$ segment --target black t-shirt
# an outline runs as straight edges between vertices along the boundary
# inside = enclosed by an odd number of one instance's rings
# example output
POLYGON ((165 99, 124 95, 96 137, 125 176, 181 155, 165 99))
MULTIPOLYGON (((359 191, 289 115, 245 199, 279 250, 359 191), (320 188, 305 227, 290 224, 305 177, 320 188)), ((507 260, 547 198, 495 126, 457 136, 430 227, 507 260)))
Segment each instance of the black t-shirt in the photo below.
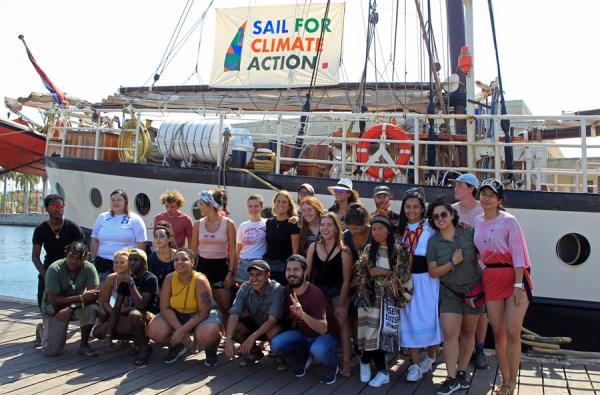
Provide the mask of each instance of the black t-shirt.
POLYGON ((156 252, 152 252, 148 259, 148 270, 154 274, 158 279, 158 283, 160 287, 162 287, 164 280, 168 274, 174 272, 174 261, 172 260, 168 262, 164 262, 159 259, 156 252))
POLYGON ((134 280, 136 287, 141 294, 145 292, 152 295, 149 301, 145 307, 140 310, 151 312, 157 314, 159 309, 157 303, 158 284, 158 280, 156 276, 152 273, 146 270, 143 275, 138 278, 134 278, 134 280))
POLYGON ((274 218, 269 218, 266 223, 266 240, 267 250, 264 259, 281 260, 285 261, 289 256, 293 254, 291 238, 291 235, 295 234, 299 234, 299 228, 297 224, 292 224, 288 222, 288 219, 282 221, 278 221, 274 218))
POLYGON ((54 262, 65 257, 66 255, 65 250, 66 246, 75 241, 79 241, 83 240, 84 236, 79 226, 67 219, 65 219, 61 229, 56 234, 47 221, 45 221, 36 227, 33 234, 32 241, 33 245, 41 245, 45 251, 46 255, 43 261, 44 268, 46 269, 54 262), (57 234, 59 238, 56 238, 57 234))

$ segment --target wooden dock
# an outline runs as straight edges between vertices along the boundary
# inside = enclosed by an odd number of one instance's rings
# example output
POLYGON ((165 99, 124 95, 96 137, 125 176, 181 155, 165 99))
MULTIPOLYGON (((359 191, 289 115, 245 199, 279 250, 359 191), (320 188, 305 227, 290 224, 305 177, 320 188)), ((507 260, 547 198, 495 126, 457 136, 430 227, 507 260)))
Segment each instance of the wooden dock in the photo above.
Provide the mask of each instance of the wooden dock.
MULTIPOLYGON (((373 389, 359 382, 356 365, 351 379, 339 378, 334 385, 319 385, 320 367, 311 368, 307 377, 296 379, 290 371, 278 372, 271 358, 263 358, 256 366, 241 368, 237 361, 227 361, 224 355, 219 354, 219 363, 213 367, 206 367, 203 362, 204 356, 202 352, 192 355, 172 365, 166 365, 161 361, 167 351, 155 345, 151 363, 140 368, 132 364, 133 358, 123 349, 89 358, 79 356, 77 352, 79 335, 76 326, 71 326, 69 333, 70 337, 63 353, 56 357, 46 357, 33 345, 35 326, 41 319, 36 305, 19 301, 0 299, 0 393, 45 394, 126 394, 130 393, 153 394, 161 393, 174 394, 236 394, 240 393, 263 394, 370 394, 435 394, 435 388, 446 378, 445 366, 442 361, 419 383, 407 383, 405 379, 408 362, 404 355, 390 359, 391 383, 379 389, 373 389)), ((518 394, 600 394, 600 364, 583 361, 559 361, 534 359, 524 355, 519 376, 518 394)), ((472 378, 471 388, 457 394, 489 394, 499 378, 494 358, 490 356, 491 368, 486 370, 471 370, 472 378)), ((91 344, 99 348, 99 343, 95 341, 91 344)))

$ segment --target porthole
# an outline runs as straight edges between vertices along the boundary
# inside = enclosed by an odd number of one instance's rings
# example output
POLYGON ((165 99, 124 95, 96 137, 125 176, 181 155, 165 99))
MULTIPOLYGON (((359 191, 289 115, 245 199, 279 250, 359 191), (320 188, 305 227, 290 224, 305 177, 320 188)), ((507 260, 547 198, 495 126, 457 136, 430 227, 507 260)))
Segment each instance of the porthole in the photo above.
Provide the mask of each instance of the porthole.
POLYGON ((64 201, 65 197, 65 193, 63 188, 61 184, 57 182, 55 185, 56 191, 63 199, 64 201))
POLYGON ((193 217, 196 220, 200 220, 202 217, 200 209, 200 200, 198 199, 194 201, 191 208, 193 217))
POLYGON ((565 263, 572 266, 577 266, 582 264, 589 258, 591 251, 591 247, 589 242, 585 236, 577 233, 569 233, 561 237, 556 244, 556 253, 560 260, 565 263))
POLYGON ((92 188, 90 191, 89 197, 92 204, 95 208, 100 208, 102 204, 102 196, 100 191, 96 188, 92 188))
POLYGON ((137 212, 143 216, 144 216, 148 214, 150 210, 151 206, 149 197, 145 194, 144 193, 140 193, 136 195, 135 200, 135 205, 137 212))

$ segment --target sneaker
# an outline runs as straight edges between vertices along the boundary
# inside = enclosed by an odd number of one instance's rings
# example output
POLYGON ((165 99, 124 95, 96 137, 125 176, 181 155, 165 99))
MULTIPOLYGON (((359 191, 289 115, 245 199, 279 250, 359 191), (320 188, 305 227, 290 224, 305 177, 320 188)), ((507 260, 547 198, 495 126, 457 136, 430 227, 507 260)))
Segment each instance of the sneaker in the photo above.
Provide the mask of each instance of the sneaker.
POLYGON ((152 352, 152 348, 150 346, 146 346, 146 347, 141 348, 140 352, 139 352, 134 360, 134 364, 138 366, 145 365, 149 363, 151 356, 152 352))
POLYGON ((418 364, 413 364, 409 366, 407 375, 406 379, 410 382, 417 382, 421 380, 423 376, 423 371, 422 373, 421 369, 418 364))
POLYGON ((360 380, 362 383, 366 383, 370 381, 371 379, 371 375, 370 364, 361 362, 360 365, 360 380))
POLYGON ((461 389, 466 389, 470 388, 470 383, 469 376, 466 371, 458 371, 457 374, 457 380, 459 384, 461 389))
POLYGON ((440 385, 436 393, 438 395, 448 395, 460 390, 461 388, 458 379, 456 378, 447 377, 445 381, 440 385))
POLYGON ((424 374, 432 370, 432 368, 434 360, 430 357, 426 355, 420 360, 422 361, 418 364, 420 368, 423 373, 424 374))
POLYGON ((325 376, 320 382, 320 384, 329 385, 333 384, 336 382, 336 378, 339 371, 339 366, 337 365, 333 368, 328 368, 325 376))
POLYGON ((373 379, 369 381, 368 385, 371 387, 379 387, 385 384, 389 384, 389 376, 388 372, 380 371, 379 371, 373 379))
POLYGON ((165 356, 164 363, 168 364, 172 364, 174 363, 182 356, 187 352, 187 348, 182 344, 173 347, 169 347, 167 356, 166 357, 165 356))
POLYGON ((311 364, 312 360, 313 359, 309 356, 305 361, 302 366, 294 371, 294 375, 299 378, 304 377, 306 374, 307 370, 311 364))
POLYGON ((482 348, 476 348, 475 352, 473 355, 474 362, 477 369, 483 370, 488 368, 488 364, 486 358, 486 357, 482 348))
POLYGON ((257 361, 264 357, 264 353, 257 347, 254 347, 249 355, 241 360, 239 364, 241 368, 242 367, 246 367, 255 365, 257 361))
POLYGON ((205 348, 205 358, 204 365, 208 367, 215 366, 217 362, 217 347, 209 347, 205 348))

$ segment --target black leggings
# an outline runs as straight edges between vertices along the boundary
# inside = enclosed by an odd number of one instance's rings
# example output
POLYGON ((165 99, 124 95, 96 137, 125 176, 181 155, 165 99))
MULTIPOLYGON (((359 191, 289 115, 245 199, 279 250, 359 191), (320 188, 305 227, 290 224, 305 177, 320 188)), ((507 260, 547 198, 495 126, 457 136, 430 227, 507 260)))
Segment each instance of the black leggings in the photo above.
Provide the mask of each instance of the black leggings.
POLYGON ((387 371, 387 368, 385 358, 385 352, 379 349, 372 351, 362 351, 361 359, 361 363, 366 363, 364 364, 370 363, 373 359, 375 367, 377 371, 387 371))

